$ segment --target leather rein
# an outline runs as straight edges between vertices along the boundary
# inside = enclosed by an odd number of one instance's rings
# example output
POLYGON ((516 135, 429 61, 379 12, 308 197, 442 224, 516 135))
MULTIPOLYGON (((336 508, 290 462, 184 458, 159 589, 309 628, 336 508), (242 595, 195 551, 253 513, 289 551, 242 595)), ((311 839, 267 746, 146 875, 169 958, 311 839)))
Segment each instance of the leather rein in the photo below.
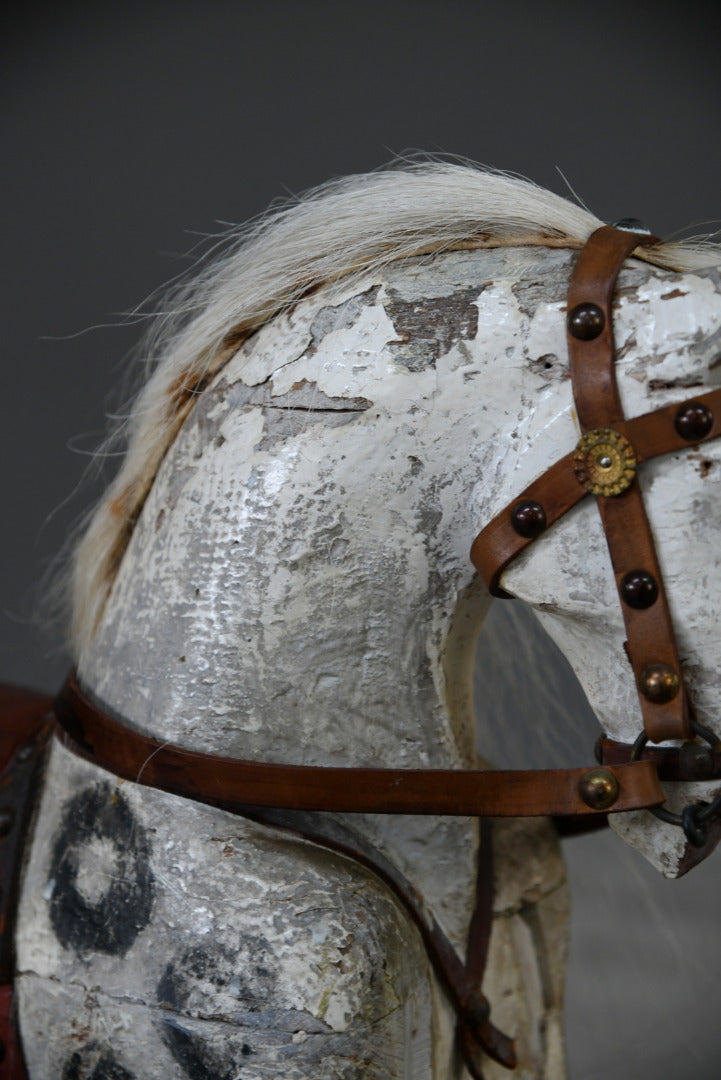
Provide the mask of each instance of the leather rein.
POLYGON ((323 812, 491 816, 576 816, 584 818, 647 808, 683 827, 691 844, 706 844, 708 824, 721 810, 721 796, 711 804, 691 804, 681 816, 666 812, 660 779, 713 779, 721 777, 721 757, 714 734, 696 722, 683 680, 667 599, 635 469, 643 461, 721 436, 721 389, 628 420, 624 415, 616 382, 611 302, 618 271, 635 248, 659 242, 633 222, 598 228, 579 254, 569 285, 567 328, 573 395, 582 435, 577 447, 545 472, 485 526, 472 545, 471 558, 493 595, 505 597, 499 578, 512 559, 589 493, 596 497, 611 556, 628 638, 627 649, 638 686, 644 728, 633 746, 600 738, 598 767, 525 771, 349 768, 272 764, 199 753, 143 735, 107 714, 86 695, 71 672, 54 705, 60 739, 73 753, 127 780, 214 806, 299 835, 360 861, 385 881, 415 919, 430 957, 459 1014, 459 1044, 474 1077, 481 1077, 480 1050, 511 1068, 515 1061, 513 1043, 488 1021, 489 1006, 480 989, 490 930, 492 894, 488 823, 481 821, 477 901, 469 938, 469 963, 464 966, 414 889, 384 857, 356 833, 323 812), (683 740, 682 747, 647 747, 668 740, 683 740), (698 734, 708 745, 708 750, 694 740, 698 734))

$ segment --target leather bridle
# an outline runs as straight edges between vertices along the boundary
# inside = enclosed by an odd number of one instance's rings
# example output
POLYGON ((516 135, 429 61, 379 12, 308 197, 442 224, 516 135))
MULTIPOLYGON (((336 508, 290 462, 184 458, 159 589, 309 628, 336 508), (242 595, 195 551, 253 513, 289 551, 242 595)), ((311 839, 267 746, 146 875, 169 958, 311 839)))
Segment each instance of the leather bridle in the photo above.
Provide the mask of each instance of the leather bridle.
POLYGON ((423 903, 398 870, 356 833, 322 811, 477 816, 600 815, 647 808, 682 826, 691 844, 705 844, 707 824, 719 811, 718 804, 694 804, 678 816, 664 811, 660 779, 713 779, 721 777, 721 758, 714 735, 696 722, 682 674, 670 613, 636 470, 646 460, 721 436, 721 389, 630 419, 625 418, 616 383, 611 301, 620 266, 635 248, 658 242, 634 222, 598 228, 581 251, 570 281, 568 300, 568 344, 574 400, 582 435, 578 445, 521 493, 483 529, 472 545, 471 558, 494 596, 506 596, 499 579, 514 558, 589 493, 595 494, 609 548, 627 632, 627 649, 639 690, 644 729, 633 747, 601 737, 598 767, 525 771, 344 768, 270 764, 199 753, 146 736, 107 714, 83 692, 72 672, 54 704, 61 742, 73 752, 122 778, 221 808, 295 833, 362 862, 386 882, 416 921, 431 959, 459 1015, 459 1042, 473 1076, 481 1077, 480 1050, 511 1067, 515 1061, 512 1041, 492 1026, 480 987, 491 920, 489 833, 482 821, 477 902, 469 943, 470 960, 464 966, 423 903), (681 748, 647 747, 668 740, 684 740, 681 748), (692 739, 697 734, 709 744, 708 751, 692 739))
MULTIPOLYGON (((632 747, 601 737, 596 749, 604 770, 622 761, 653 760, 662 779, 706 780, 721 777, 717 736, 696 721, 682 673, 669 606, 636 471, 638 463, 721 436, 721 389, 629 419, 624 416, 616 381, 611 302, 615 282, 623 261, 636 247, 657 244, 657 238, 633 228, 605 226, 595 232, 580 253, 570 281, 568 297, 567 336, 574 401, 582 435, 576 448, 530 485, 484 528, 472 545, 471 558, 494 596, 507 596, 499 581, 510 561, 590 492, 595 495, 608 545, 627 635, 625 648, 635 676, 643 722, 642 731, 632 747), (685 740, 682 748, 646 748, 647 742, 660 743, 669 740, 685 740), (689 741, 699 735, 708 745, 689 741)), ((699 847, 706 843, 708 823, 717 816, 721 803, 691 804, 678 816, 661 807, 648 807, 664 820, 682 827, 690 844, 699 847)), ((610 779, 599 787, 599 798, 613 800, 616 787, 610 779)))

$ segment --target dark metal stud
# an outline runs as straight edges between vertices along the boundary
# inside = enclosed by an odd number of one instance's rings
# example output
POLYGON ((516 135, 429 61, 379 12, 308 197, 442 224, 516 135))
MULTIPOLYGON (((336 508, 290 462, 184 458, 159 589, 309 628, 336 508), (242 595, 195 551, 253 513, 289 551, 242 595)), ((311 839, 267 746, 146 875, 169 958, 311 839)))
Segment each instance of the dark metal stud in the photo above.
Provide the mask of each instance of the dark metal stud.
POLYGON ((8 809, 0 809, 0 838, 6 836, 11 830, 14 820, 14 815, 12 811, 8 809))
POLYGON ((664 704, 670 702, 678 693, 680 682, 677 673, 668 665, 661 663, 655 663, 647 666, 640 675, 639 682, 641 691, 645 698, 655 704, 664 704))
POLYGON ((590 770, 583 775, 579 781, 578 786, 579 795, 582 799, 591 809, 600 811, 608 809, 617 801, 619 793, 619 785, 616 776, 609 769, 600 768, 590 770))
POLYGON ((612 223, 613 227, 621 230, 636 233, 641 233, 651 235, 651 230, 643 222, 636 218, 630 217, 618 220, 612 223))
POLYGON ((586 341, 594 339, 600 335, 605 325, 605 318, 603 310, 596 304, 589 302, 584 302, 577 305, 568 313, 567 320, 568 329, 571 335, 580 340, 586 341))
POLYGON ((542 506, 537 502, 530 500, 523 500, 514 506, 511 512, 511 522, 514 529, 520 536, 529 539, 535 538, 542 533, 546 526, 546 515, 542 506))
POLYGON ((712 778, 714 762, 710 749, 695 742, 686 742, 679 748, 678 757, 679 764, 678 775, 681 780, 702 780, 712 778))
POLYGON ((709 432, 713 424, 713 415, 709 409, 700 402, 693 401, 679 408, 674 419, 674 425, 676 430, 681 437, 691 442, 697 441, 705 437, 709 432))
POLYGON ((658 585, 653 575, 644 570, 632 570, 624 575, 620 587, 620 593, 623 600, 629 607, 638 610, 643 610, 652 606, 658 597, 658 585))

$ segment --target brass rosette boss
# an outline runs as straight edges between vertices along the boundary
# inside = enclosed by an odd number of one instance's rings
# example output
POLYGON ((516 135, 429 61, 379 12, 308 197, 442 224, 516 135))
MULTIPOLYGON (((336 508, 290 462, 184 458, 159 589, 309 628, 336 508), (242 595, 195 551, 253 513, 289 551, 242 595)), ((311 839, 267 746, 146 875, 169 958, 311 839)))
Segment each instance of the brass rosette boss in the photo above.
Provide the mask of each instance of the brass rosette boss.
POLYGON ((574 472, 579 482, 586 490, 595 495, 612 496, 618 495, 627 490, 634 478, 637 465, 636 454, 633 447, 626 437, 616 430, 609 428, 598 428, 586 432, 579 441, 574 452, 573 461, 574 472))

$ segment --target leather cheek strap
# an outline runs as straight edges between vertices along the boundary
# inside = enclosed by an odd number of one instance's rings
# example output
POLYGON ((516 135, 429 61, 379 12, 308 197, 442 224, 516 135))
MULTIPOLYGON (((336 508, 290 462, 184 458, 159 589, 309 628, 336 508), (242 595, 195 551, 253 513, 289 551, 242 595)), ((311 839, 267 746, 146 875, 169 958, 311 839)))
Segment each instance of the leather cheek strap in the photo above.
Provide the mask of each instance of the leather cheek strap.
MULTIPOLYGON (((635 247, 655 242, 655 238, 606 226, 596 231, 580 254, 570 282, 568 301, 569 320, 568 343, 574 399, 582 432, 592 439, 610 429, 613 440, 630 442, 636 463, 721 436, 721 389, 627 420, 623 415, 616 380, 611 301, 616 278, 623 261, 635 247), (685 437, 674 424, 680 412, 691 406, 705 408, 710 422, 704 434, 685 437), (574 316, 590 314, 603 329, 587 336, 573 332, 574 316)), ((621 602, 627 636, 627 648, 637 682, 645 732, 652 742, 691 737, 691 709, 682 677, 670 613, 651 531, 637 477, 633 476, 625 489, 615 494, 596 494, 621 602), (624 597, 623 582, 627 574, 640 571, 652 577, 658 591, 655 601, 645 608, 631 607, 624 597), (676 684, 669 700, 653 700, 647 693, 650 671, 676 684)), ((486 526, 472 545, 471 558, 494 596, 509 596, 500 586, 500 577, 512 559, 536 537, 590 492, 573 467, 583 441, 576 450, 557 462, 486 526), (531 536, 520 536, 514 524, 514 511, 525 501, 543 508, 543 526, 531 536)))
MULTIPOLYGON (((645 732, 652 742, 691 738, 690 708, 682 676, 670 611, 638 480, 635 475, 626 489, 618 493, 596 495, 619 593, 627 636, 627 648, 637 682, 645 732), (627 574, 640 571, 653 577, 658 592, 653 604, 637 609, 625 602, 621 583, 627 574)), ((656 238, 605 226, 595 231, 579 256, 569 284, 567 337, 574 398, 582 432, 610 429, 618 433, 624 417, 616 380, 611 299, 620 266, 635 247, 656 242, 656 238), (603 326, 599 334, 588 339, 574 332, 574 315, 589 304, 602 312, 603 326)))

